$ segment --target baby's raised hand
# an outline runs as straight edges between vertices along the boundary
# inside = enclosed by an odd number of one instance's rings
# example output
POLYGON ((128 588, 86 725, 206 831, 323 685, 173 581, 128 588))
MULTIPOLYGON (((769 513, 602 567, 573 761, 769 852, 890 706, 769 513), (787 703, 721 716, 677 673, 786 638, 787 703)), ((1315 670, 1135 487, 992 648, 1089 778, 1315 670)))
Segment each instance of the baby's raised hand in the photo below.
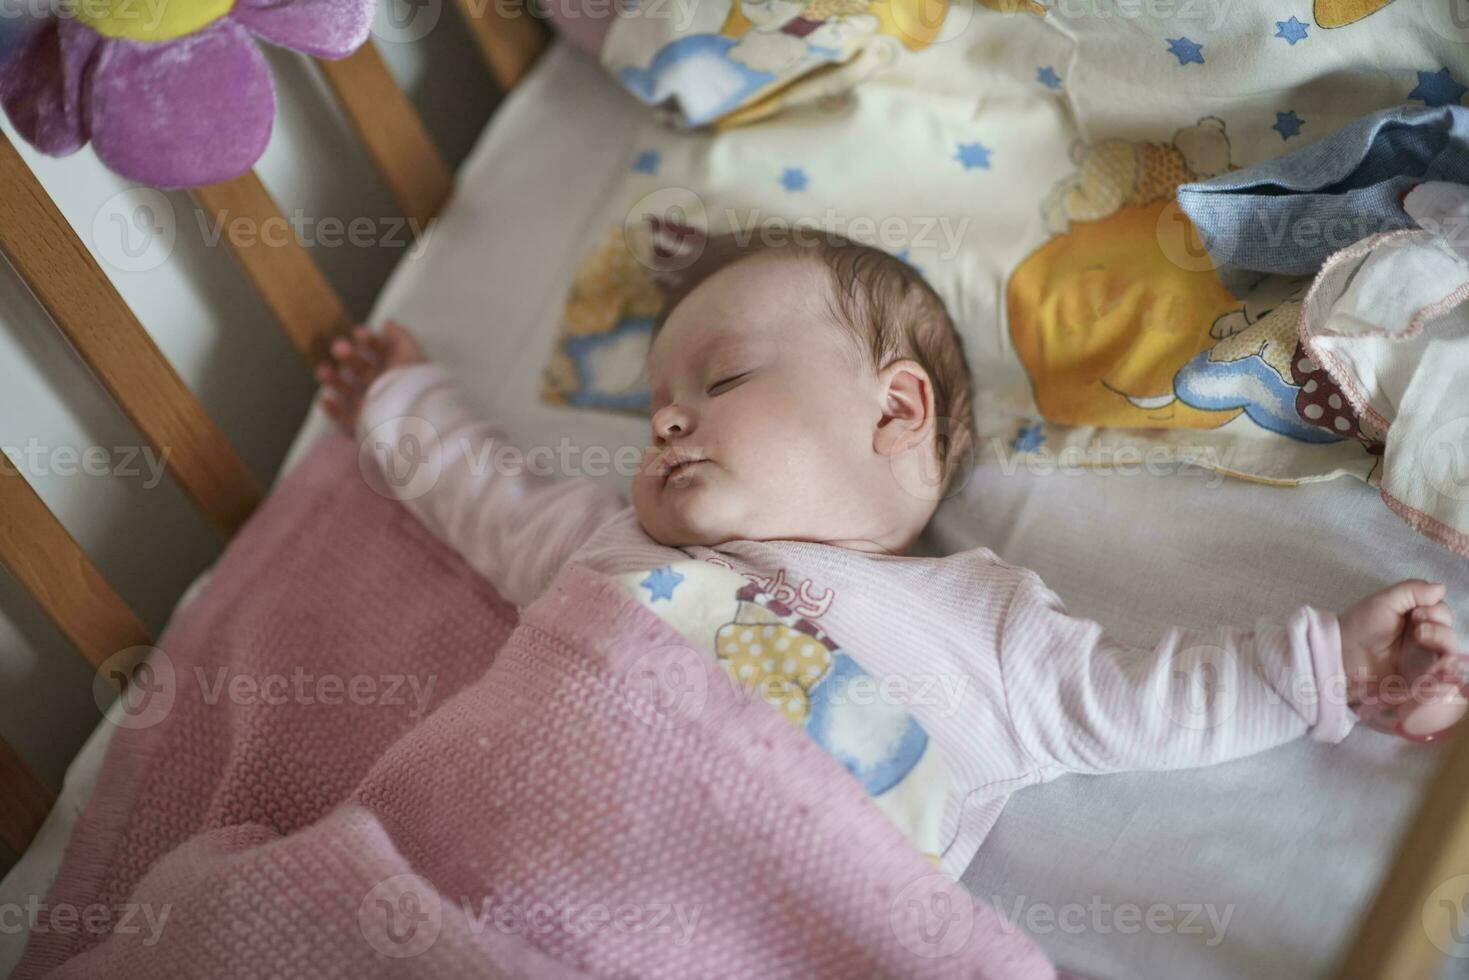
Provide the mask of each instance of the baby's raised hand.
POLYGON ((330 359, 316 367, 315 376, 324 388, 323 407, 327 414, 349 434, 353 433, 367 389, 387 370, 425 361, 423 352, 409 331, 394 321, 389 321, 381 335, 364 326, 355 327, 349 336, 337 338, 330 346, 330 359))
POLYGON ((1444 584, 1408 579, 1363 599, 1339 615, 1343 663, 1347 678, 1350 704, 1375 727, 1392 729, 1407 737, 1424 741, 1454 725, 1465 713, 1463 661, 1459 654, 1451 613, 1443 601, 1446 591, 1444 584))

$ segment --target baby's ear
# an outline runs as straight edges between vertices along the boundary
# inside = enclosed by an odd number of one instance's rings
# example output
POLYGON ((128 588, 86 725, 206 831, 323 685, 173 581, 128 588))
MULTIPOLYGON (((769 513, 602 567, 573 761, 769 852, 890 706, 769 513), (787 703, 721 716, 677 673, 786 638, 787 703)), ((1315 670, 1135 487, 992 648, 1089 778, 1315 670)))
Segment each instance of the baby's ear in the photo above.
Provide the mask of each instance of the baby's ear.
POLYGON ((878 375, 879 389, 882 401, 881 416, 874 434, 874 451, 885 456, 894 456, 924 443, 934 427, 934 402, 931 381, 925 369, 914 360, 900 360, 885 367, 878 375))

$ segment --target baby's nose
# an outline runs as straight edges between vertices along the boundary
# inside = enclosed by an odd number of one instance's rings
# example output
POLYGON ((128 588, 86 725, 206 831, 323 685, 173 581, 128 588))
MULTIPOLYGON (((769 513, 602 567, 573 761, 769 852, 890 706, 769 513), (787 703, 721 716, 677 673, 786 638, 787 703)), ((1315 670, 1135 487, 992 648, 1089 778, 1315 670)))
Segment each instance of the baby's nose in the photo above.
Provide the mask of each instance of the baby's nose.
POLYGON ((692 424, 691 417, 676 405, 668 405, 658 411, 652 418, 654 436, 659 439, 667 440, 686 435, 692 430, 692 424))

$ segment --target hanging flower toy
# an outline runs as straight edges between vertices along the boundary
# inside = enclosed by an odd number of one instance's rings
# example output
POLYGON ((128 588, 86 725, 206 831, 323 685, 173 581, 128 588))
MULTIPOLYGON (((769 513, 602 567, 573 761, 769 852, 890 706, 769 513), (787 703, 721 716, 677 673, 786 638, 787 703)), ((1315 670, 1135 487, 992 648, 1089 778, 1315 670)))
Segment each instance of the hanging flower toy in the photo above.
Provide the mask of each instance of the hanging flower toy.
POLYGON ((254 37, 316 57, 338 59, 353 53, 367 38, 376 0, 69 0, 55 16, 0 28, 0 103, 19 133, 39 150, 52 155, 68 155, 90 142, 101 161, 124 177, 160 188, 186 187, 228 180, 248 170, 266 148, 275 115, 274 81, 254 37))

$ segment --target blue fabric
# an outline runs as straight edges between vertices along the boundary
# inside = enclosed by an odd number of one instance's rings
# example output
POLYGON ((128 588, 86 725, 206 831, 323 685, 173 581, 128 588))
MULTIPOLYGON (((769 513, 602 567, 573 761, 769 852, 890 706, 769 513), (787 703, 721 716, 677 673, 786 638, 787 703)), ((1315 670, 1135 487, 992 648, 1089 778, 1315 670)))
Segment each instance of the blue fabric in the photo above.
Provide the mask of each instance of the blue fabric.
POLYGON ((1404 106, 1369 115, 1300 150, 1274 160, 1177 189, 1177 202, 1199 231, 1225 286, 1240 296, 1266 274, 1315 275, 1329 255, 1374 234, 1416 226, 1402 208, 1402 199, 1413 186, 1429 180, 1469 184, 1469 108, 1454 106, 1435 108, 1404 106))

